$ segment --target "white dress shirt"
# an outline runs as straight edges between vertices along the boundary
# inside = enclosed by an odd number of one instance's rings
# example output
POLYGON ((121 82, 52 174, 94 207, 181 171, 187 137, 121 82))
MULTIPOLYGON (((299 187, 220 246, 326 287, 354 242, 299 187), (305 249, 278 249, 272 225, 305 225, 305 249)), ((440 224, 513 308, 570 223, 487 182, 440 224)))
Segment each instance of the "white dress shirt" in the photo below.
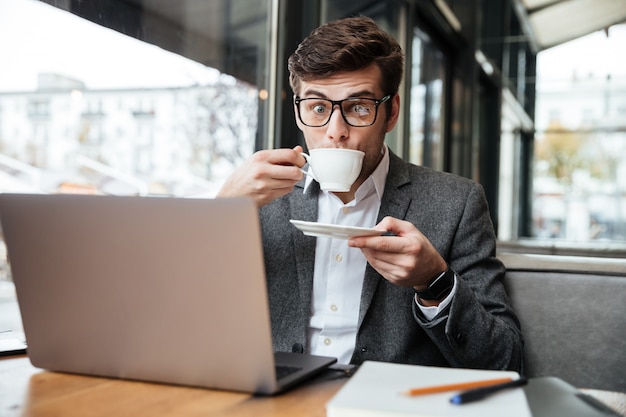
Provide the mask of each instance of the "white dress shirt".
MULTIPOLYGON (((367 261, 360 249, 347 247, 347 240, 317 237, 311 313, 308 331, 310 353, 338 358, 338 363, 345 364, 349 363, 355 347, 362 285, 367 261)), ((389 156, 386 147, 383 147, 384 156, 374 172, 356 191, 354 200, 345 204, 331 192, 320 191, 318 198, 318 222, 361 227, 375 227, 389 167, 389 156)), ((416 302, 429 321, 449 303, 454 292, 454 287, 452 292, 438 307, 425 307, 416 302)), ((305 185, 305 192, 312 180, 308 175, 305 185)))

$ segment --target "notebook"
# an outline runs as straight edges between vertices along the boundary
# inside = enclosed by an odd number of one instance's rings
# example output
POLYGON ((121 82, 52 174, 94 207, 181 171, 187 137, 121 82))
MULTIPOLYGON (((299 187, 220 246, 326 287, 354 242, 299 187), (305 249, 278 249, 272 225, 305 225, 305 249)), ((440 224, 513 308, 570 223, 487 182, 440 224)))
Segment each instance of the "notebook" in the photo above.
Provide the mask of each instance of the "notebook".
POLYGON ((334 364, 336 359, 296 353, 273 353, 268 302, 257 208, 250 199, 198 199, 72 195, 44 195, 0 194, 0 216, 20 309, 30 359, 34 366, 55 371, 265 394, 278 393, 334 364), (276 373, 286 370, 293 372, 279 380, 276 373))
POLYGON ((438 367, 369 361, 365 361, 350 379, 326 404, 327 417, 532 417, 524 391, 520 388, 505 390, 491 396, 484 400, 459 405, 451 402, 451 398, 463 390, 454 390, 417 395, 406 395, 407 390, 415 389, 504 378, 519 379, 518 372, 476 369, 438 367))

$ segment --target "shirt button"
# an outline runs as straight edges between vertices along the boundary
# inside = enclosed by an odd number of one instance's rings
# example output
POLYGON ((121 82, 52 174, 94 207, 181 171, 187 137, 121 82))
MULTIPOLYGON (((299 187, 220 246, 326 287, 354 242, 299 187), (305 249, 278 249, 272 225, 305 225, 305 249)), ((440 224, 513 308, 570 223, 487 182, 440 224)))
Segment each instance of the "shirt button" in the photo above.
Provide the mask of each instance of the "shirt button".
POLYGON ((339 310, 338 309, 337 305, 334 304, 330 306, 331 311, 335 312, 339 310))
POLYGON ((351 207, 343 207, 342 210, 343 213, 345 214, 349 213, 351 209, 349 208, 351 207))
POLYGON ((324 340, 324 344, 327 346, 329 346, 331 343, 331 339, 329 338, 325 338, 324 340))
POLYGON ((340 254, 336 254, 335 259, 337 262, 341 262, 343 259, 342 255, 340 254))

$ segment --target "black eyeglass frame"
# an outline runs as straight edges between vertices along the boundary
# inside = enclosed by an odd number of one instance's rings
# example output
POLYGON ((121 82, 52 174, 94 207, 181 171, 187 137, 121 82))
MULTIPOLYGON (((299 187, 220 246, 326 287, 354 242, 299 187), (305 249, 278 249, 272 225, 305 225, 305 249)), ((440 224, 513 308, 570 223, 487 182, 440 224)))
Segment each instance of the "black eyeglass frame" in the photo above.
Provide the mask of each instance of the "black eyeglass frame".
POLYGON ((387 95, 379 99, 355 97, 350 97, 340 100, 333 100, 322 98, 301 98, 297 96, 294 96, 294 103, 296 106, 299 120, 306 126, 311 127, 323 127, 329 123, 336 106, 338 106, 343 119, 349 126, 356 127, 368 127, 373 125, 377 121, 378 110, 379 106, 391 99, 392 95, 387 95), (374 102, 375 108, 375 113, 372 123, 365 125, 355 125, 349 122, 347 119, 343 109, 342 103, 351 100, 366 100, 374 102), (331 111, 326 122, 320 125, 311 125, 304 122, 300 112, 300 102, 308 100, 324 100, 332 104, 331 111))

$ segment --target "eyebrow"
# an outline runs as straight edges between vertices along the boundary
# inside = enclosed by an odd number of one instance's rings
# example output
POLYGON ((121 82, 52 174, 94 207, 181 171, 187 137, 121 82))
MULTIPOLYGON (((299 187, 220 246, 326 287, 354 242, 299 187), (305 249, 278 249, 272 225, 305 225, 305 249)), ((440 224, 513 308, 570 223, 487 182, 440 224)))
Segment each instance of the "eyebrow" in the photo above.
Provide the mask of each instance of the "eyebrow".
MULTIPOLYGON (((372 91, 368 90, 361 90, 352 93, 345 98, 367 97, 375 97, 375 95, 372 91)), ((330 99, 325 94, 319 91, 315 90, 304 91, 303 98, 313 96, 326 99, 330 99)))

